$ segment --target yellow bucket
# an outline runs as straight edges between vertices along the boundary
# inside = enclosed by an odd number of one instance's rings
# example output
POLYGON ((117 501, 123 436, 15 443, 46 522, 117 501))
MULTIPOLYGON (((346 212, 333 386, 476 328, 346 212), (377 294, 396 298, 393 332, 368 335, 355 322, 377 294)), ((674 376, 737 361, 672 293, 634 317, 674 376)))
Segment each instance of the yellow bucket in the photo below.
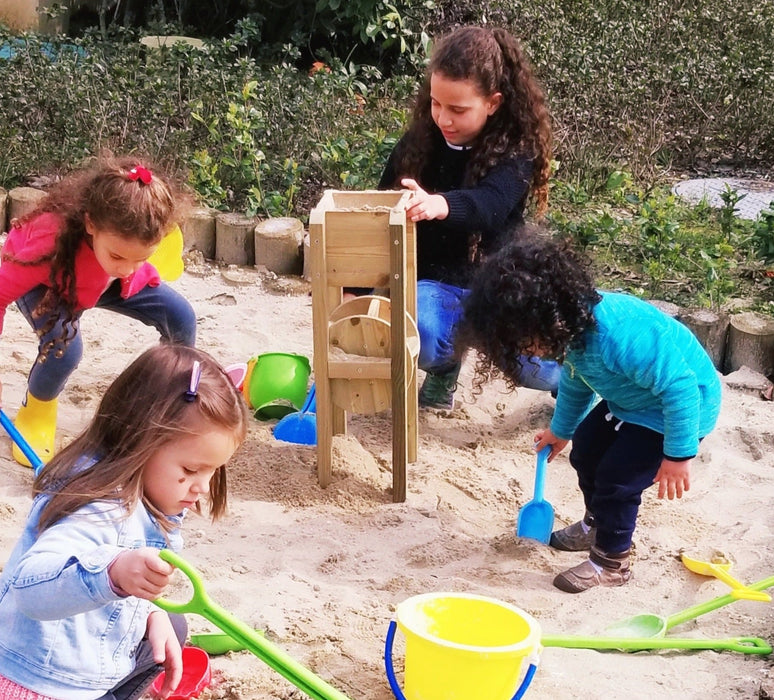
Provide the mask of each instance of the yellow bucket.
POLYGON ((395 620, 390 624, 385 651, 385 662, 391 687, 398 700, 506 700, 521 698, 535 673, 540 645, 541 631, 536 620, 515 606, 489 598, 470 594, 432 593, 413 597, 398 605, 396 612, 397 625, 406 637, 404 693, 400 690, 392 668, 392 646, 396 625, 395 620))

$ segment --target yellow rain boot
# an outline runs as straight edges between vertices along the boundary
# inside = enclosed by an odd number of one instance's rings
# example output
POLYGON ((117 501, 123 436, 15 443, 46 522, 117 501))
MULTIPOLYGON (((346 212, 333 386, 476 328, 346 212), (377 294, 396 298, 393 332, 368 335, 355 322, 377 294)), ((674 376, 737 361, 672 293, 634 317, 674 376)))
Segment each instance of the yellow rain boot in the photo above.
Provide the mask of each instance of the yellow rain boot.
MULTIPOLYGON (((31 395, 28 390, 26 396, 25 403, 21 406, 16 416, 14 424, 17 429, 27 441, 32 449, 44 463, 48 463, 54 455, 58 398, 47 401, 42 401, 31 395)), ((12 450, 13 457, 19 464, 31 467, 32 465, 18 446, 14 444, 12 450)))

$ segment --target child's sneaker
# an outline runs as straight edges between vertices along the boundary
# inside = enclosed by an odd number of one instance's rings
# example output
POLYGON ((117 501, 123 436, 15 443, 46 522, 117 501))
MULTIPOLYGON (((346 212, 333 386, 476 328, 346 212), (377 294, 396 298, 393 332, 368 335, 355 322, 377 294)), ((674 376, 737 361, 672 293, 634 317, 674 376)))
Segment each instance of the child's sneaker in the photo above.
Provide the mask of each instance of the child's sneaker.
POLYGON ((596 530, 594 516, 586 510, 583 520, 574 523, 560 530, 554 531, 551 535, 549 545, 556 549, 563 551, 588 551, 595 544, 596 530))
POLYGON ((570 593, 579 593, 597 586, 611 587, 623 585, 631 579, 630 556, 630 548, 624 552, 614 554, 606 553, 592 545, 589 558, 585 562, 557 575, 553 581, 553 585, 563 591, 570 593))

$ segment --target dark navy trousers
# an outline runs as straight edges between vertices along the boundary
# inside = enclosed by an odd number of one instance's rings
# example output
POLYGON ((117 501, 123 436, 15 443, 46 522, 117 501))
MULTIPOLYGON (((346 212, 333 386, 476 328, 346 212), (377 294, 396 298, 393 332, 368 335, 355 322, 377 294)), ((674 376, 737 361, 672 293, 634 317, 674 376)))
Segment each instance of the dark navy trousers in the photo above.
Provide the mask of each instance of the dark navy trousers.
POLYGON ((621 422, 610 414, 607 404, 604 400, 595 406, 581 423, 574 434, 569 459, 576 472, 587 510, 595 516, 597 529, 596 546, 608 553, 619 553, 630 549, 643 490, 652 485, 663 459, 663 435, 650 429, 630 423, 621 422))

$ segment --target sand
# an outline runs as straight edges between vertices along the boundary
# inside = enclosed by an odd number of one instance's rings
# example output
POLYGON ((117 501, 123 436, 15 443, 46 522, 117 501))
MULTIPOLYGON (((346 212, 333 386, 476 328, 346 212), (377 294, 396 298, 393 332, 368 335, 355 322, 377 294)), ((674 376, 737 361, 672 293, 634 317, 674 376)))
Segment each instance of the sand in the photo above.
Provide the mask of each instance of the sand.
MULTIPOLYGON (((247 439, 230 466, 230 513, 217 524, 191 516, 185 524, 185 558, 200 571, 211 599, 242 621, 265 632, 268 639, 353 700, 391 699, 382 658, 386 631, 397 604, 417 594, 447 591, 476 593, 513 604, 536 617, 544 633, 599 635, 609 623, 646 611, 665 616, 729 591, 723 582, 689 572, 678 557, 682 549, 703 559, 722 551, 733 563, 732 573, 747 583, 773 576, 774 402, 762 400, 754 385, 761 377, 728 375, 720 424, 704 442, 694 465, 692 490, 680 501, 659 501, 653 489, 645 494, 635 538, 636 550, 633 579, 625 588, 597 589, 573 596, 551 587, 552 576, 583 558, 515 537, 516 512, 532 497, 535 456, 531 449, 534 432, 549 422, 554 403, 550 395, 525 389, 509 394, 501 383, 489 383, 477 398, 471 393, 472 361, 469 356, 463 369, 457 407, 451 412, 420 412, 418 462, 409 466, 407 502, 394 505, 391 495, 391 451, 389 414, 351 416, 349 436, 335 438, 332 485, 323 490, 317 485, 315 448, 275 441, 271 422, 253 421, 247 439)), ((527 698, 768 698, 774 683, 770 657, 711 651, 608 652, 546 648, 527 698)), ((246 269, 226 280, 218 269, 196 268, 173 283, 194 305, 199 319, 199 345, 226 365, 271 351, 302 353, 312 358, 311 305, 308 285, 298 278, 279 278, 246 269)), ((86 426, 106 386, 137 354, 157 341, 154 330, 100 309, 83 314, 84 358, 61 398, 58 440, 63 445, 86 426)), ((201 699, 303 698, 303 694, 247 650, 211 658, 213 681, 201 699)), ((673 629, 669 635, 684 637, 758 636, 774 641, 774 607, 768 603, 740 601, 673 629)), ((31 472, 10 459, 11 441, 0 435, 0 561, 4 561, 18 536, 30 503, 31 472)), ((24 393, 26 374, 35 355, 36 339, 15 307, 9 309, 2 339, 4 407, 13 416, 24 393)), ((582 500, 565 454, 549 465, 545 496, 555 508, 557 524, 570 523, 582 514, 582 500)), ((403 679, 405 643, 399 632, 394 654, 398 679, 403 679)), ((191 632, 218 631, 203 618, 190 615, 191 632)), ((168 597, 185 600, 189 591, 181 574, 168 597)))

